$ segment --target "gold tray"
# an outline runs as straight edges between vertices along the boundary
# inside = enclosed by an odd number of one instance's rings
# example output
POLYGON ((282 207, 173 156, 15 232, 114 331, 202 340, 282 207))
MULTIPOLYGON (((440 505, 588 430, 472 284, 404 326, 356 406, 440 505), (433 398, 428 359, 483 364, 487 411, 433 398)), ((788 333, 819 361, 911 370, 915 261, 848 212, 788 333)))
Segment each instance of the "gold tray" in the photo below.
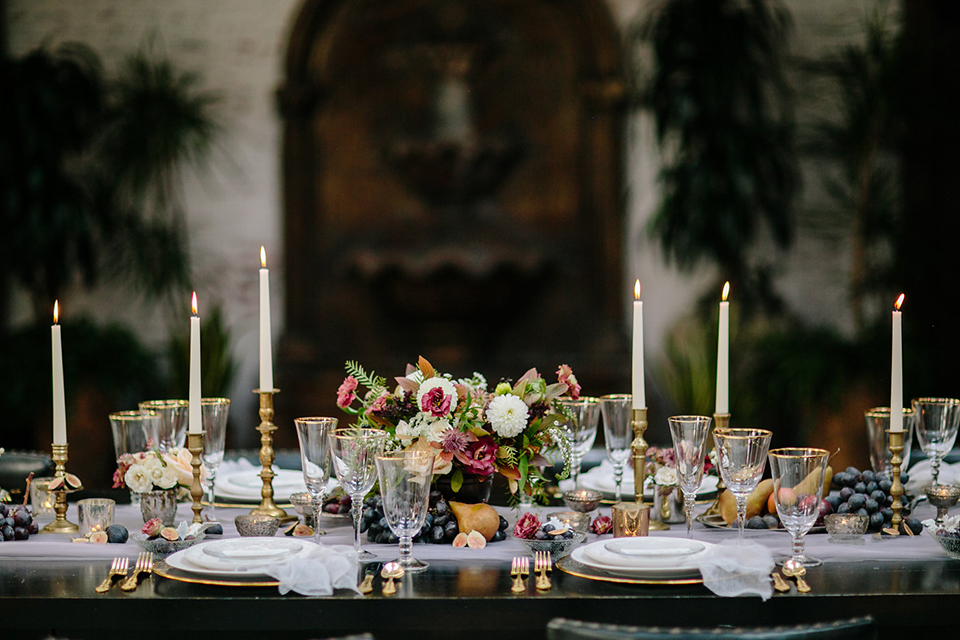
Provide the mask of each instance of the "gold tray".
POLYGON ((694 585, 703 583, 702 577, 692 578, 673 578, 667 579, 645 578, 633 578, 614 574, 582 564, 568 556, 556 561, 557 568, 570 575, 590 580, 624 584, 653 585, 665 586, 680 585, 694 585))
MULTIPOLYGON (((720 514, 702 514, 695 517, 694 519, 709 528, 716 528, 736 531, 737 527, 733 525, 727 525, 720 514)), ((813 527, 806 533, 815 534, 826 533, 826 527, 822 525, 813 527)), ((772 531, 786 532, 787 530, 782 525, 776 529, 772 531)), ((770 531, 770 529, 761 529, 757 530, 745 529, 745 531, 770 531)))
POLYGON ((168 565, 163 559, 154 564, 153 573, 164 578, 187 583, 220 586, 265 587, 275 587, 279 585, 279 581, 273 580, 266 580, 262 577, 256 578, 245 578, 209 577, 191 574, 174 568, 168 565))

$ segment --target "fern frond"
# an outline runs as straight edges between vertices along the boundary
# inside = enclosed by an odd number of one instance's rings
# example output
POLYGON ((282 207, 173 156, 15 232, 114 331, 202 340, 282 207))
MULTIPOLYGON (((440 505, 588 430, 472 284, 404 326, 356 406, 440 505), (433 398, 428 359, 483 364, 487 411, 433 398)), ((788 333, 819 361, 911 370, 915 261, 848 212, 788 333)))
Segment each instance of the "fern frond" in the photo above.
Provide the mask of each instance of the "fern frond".
POLYGON ((362 385, 371 391, 378 392, 386 389, 386 379, 378 376, 372 371, 368 374, 362 366, 357 361, 347 361, 345 364, 345 369, 349 376, 353 376, 362 385))

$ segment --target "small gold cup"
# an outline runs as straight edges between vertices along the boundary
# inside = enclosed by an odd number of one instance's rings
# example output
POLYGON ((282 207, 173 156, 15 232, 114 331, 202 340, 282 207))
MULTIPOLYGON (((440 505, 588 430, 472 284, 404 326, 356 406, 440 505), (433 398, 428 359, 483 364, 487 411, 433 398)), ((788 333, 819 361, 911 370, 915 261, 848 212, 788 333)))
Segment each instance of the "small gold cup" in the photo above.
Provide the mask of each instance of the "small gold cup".
POLYGON ((615 538, 624 537, 644 537, 648 535, 650 520, 650 505, 634 502, 621 502, 613 505, 612 510, 613 534, 615 538))

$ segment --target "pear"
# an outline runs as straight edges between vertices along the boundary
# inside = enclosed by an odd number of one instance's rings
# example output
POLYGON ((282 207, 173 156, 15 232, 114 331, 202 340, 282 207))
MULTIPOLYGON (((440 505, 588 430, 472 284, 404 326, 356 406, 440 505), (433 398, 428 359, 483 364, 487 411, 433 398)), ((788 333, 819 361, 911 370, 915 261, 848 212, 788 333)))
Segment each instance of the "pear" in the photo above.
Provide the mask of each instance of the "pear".
POLYGON ((719 506, 721 516, 726 524, 731 525, 736 521, 737 517, 736 499, 732 492, 728 490, 724 490, 720 495, 719 506))
POLYGON ((748 497, 746 507, 746 520, 754 516, 761 514, 768 501, 769 496, 773 493, 773 479, 768 479, 761 481, 748 497))
MULTIPOLYGON (((816 486, 819 474, 819 469, 814 469, 799 483, 794 488, 794 492, 798 495, 813 494, 816 486)), ((829 492, 830 482, 832 481, 833 473, 832 467, 828 466, 824 474, 824 482, 820 497, 823 498, 829 492)))
POLYGON ((490 541, 499 529, 500 519, 499 515, 494 508, 485 503, 469 504, 454 501, 450 501, 449 505, 453 514, 457 520, 460 533, 468 534, 474 530, 483 535, 486 541, 490 541))

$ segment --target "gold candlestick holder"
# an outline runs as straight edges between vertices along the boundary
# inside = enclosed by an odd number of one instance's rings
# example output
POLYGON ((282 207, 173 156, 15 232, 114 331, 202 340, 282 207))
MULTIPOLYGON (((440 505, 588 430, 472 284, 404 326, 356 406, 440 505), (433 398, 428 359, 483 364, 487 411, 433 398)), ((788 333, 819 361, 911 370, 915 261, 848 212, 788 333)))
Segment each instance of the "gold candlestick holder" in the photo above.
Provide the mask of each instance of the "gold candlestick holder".
POLYGON ((55 464, 55 478, 63 479, 60 485, 55 491, 55 502, 53 506, 55 514, 55 520, 44 527, 40 533, 79 533, 78 525, 67 520, 66 515, 68 507, 67 500, 67 494, 83 487, 71 488, 66 480, 66 474, 65 466, 68 459, 68 444, 52 444, 52 458, 55 464))
POLYGON ((273 433, 278 428, 272 422, 274 414, 273 397, 275 393, 279 393, 278 389, 258 389, 253 391, 259 395, 259 416, 261 421, 257 429, 261 435, 261 446, 259 457, 262 468, 260 475, 263 483, 261 491, 261 504, 252 510, 251 514, 277 517, 283 522, 295 520, 297 516, 290 516, 275 503, 272 481, 275 476, 272 467, 275 460, 275 452, 273 446, 273 433))
MULTIPOLYGON (((648 426, 647 417, 647 407, 639 409, 634 409, 631 424, 635 437, 631 444, 634 466, 635 504, 644 506, 644 487, 646 476, 646 455, 648 444, 643 437, 648 426)), ((660 521, 649 520, 649 530, 660 531, 669 529, 669 525, 660 521)))
POLYGON ((202 501, 203 495, 203 490, 201 482, 201 473, 203 446, 205 431, 187 433, 187 441, 188 449, 192 457, 191 462, 193 477, 190 492, 193 501, 192 508, 194 514, 193 523, 203 523, 201 515, 203 507, 202 501))
MULTIPOLYGON (((728 412, 723 414, 717 413, 713 413, 713 426, 708 437, 708 441, 707 448, 710 449, 714 442, 712 435, 714 430, 718 428, 723 429, 728 428, 731 416, 728 412)), ((721 477, 718 475, 717 497, 704 513, 705 516, 720 515, 720 497, 722 493, 726 488, 721 477)))
POLYGON ((904 448, 904 431, 897 431, 887 430, 889 442, 889 448, 891 452, 892 478, 892 486, 890 490, 890 494, 893 499, 891 507, 893 511, 890 529, 897 534, 900 534, 901 524, 903 520, 901 512, 903 507, 901 499, 904 492, 903 486, 900 479, 902 460, 901 454, 904 448))

